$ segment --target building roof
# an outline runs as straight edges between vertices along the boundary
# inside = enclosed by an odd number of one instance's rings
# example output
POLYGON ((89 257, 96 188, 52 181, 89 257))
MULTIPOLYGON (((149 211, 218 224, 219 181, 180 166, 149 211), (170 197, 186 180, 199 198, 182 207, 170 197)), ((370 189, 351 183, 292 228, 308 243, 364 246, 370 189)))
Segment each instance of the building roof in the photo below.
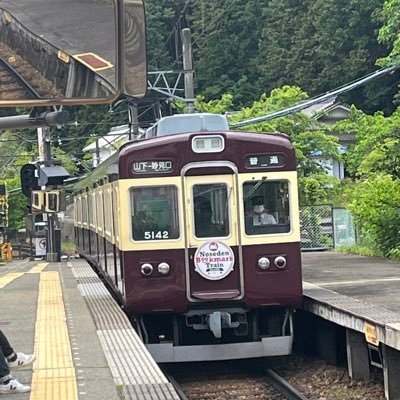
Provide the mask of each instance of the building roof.
MULTIPOLYGON (((97 146, 95 141, 83 148, 82 152, 92 152, 96 151, 96 146, 100 149, 114 147, 117 143, 126 141, 128 139, 129 129, 129 125, 123 125, 114 127, 105 135, 97 140, 97 146)), ((145 132, 141 129, 138 130, 142 133, 145 132)))
POLYGON ((336 102, 336 96, 325 100, 320 103, 316 104, 305 109, 302 112, 308 116, 317 120, 321 122, 328 123, 332 124, 336 122, 346 118, 350 112, 350 107, 345 104, 336 102))
POLYGON ((303 113, 312 118, 323 112, 330 107, 336 103, 336 97, 334 96, 331 98, 329 98, 321 102, 308 107, 302 110, 303 113))

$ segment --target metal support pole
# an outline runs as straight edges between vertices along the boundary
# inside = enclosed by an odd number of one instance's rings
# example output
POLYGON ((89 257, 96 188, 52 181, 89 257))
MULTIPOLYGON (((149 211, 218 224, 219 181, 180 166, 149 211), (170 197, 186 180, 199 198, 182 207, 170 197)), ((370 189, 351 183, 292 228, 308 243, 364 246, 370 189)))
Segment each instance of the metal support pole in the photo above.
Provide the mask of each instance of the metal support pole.
POLYGON ((39 127, 38 129, 37 127, 38 143, 38 147, 39 159, 38 161, 43 164, 51 161, 50 135, 50 128, 46 127, 39 127))
POLYGON ((50 262, 57 262, 58 258, 58 255, 56 251, 55 240, 55 224, 54 217, 50 212, 48 215, 48 227, 47 248, 47 261, 50 262))
POLYGON ((192 51, 191 34, 191 30, 187 28, 182 30, 183 59, 183 65, 185 76, 185 94, 187 113, 194 113, 194 96, 193 73, 192 51))
POLYGON ((95 140, 96 150, 96 161, 95 165, 92 166, 97 167, 100 163, 100 152, 99 143, 99 139, 97 139, 95 140))
MULTIPOLYGON (((42 127, 37 129, 38 138, 39 158, 40 168, 51 163, 51 155, 50 132, 50 128, 46 127, 42 127)), ((48 225, 46 248, 47 258, 46 258, 48 262, 56 262, 58 258, 58 255, 56 251, 55 240, 55 221, 53 216, 50 212, 48 215, 47 213, 48 221, 48 225)), ((46 189, 45 187, 42 187, 42 191, 46 189)))
POLYGON ((130 128, 129 133, 129 140, 131 140, 133 136, 134 137, 138 136, 139 132, 138 112, 138 108, 137 103, 133 101, 129 101, 128 105, 129 119, 129 124, 130 128))
POLYGON ((12 129, 31 128, 45 126, 63 126, 67 124, 70 119, 70 114, 66 111, 50 111, 48 112, 42 113, 39 115, 24 115, 4 117, 0 118, 0 130, 12 129))

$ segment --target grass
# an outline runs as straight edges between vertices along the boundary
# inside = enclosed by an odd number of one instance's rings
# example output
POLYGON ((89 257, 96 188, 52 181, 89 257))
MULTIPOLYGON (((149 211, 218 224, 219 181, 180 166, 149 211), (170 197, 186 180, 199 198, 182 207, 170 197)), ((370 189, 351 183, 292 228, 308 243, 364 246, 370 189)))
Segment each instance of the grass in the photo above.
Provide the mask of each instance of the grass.
POLYGON ((121 400, 126 400, 126 398, 123 393, 123 385, 117 385, 116 387, 118 398, 121 400))
POLYGON ((74 243, 66 242, 62 242, 61 247, 61 251, 62 253, 70 256, 75 254, 76 252, 76 246, 74 243))
POLYGON ((356 245, 350 246, 342 246, 335 249, 337 251, 342 253, 353 254, 357 254, 363 256, 368 256, 383 257, 392 260, 396 261, 400 261, 400 249, 399 247, 391 249, 387 254, 382 254, 384 253, 377 251, 379 250, 372 249, 368 247, 356 245))
POLYGON ((342 253, 353 254, 357 254, 363 256, 383 256, 382 254, 370 248, 362 246, 356 245, 352 245, 350 246, 341 246, 335 249, 337 251, 342 253))

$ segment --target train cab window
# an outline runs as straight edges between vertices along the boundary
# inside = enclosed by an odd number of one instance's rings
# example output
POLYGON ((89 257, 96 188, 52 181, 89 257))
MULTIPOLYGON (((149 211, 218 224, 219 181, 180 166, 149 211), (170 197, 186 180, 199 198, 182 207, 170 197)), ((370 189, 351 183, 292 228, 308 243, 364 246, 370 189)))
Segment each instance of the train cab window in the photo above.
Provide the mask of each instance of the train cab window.
POLYGON ((267 181, 253 181, 244 183, 243 189, 244 197, 245 223, 245 231, 247 235, 260 235, 267 234, 286 233, 290 231, 289 187, 288 181, 267 181))
POLYGON ((155 187, 143 187, 133 188, 131 192, 132 228, 134 240, 139 241, 162 240, 175 239, 179 238, 179 224, 178 211, 177 188, 174 186, 159 186, 155 187))
POLYGON ((229 235, 229 218, 228 195, 227 185, 223 184, 203 184, 201 185, 193 185, 194 223, 195 236, 199 238, 214 237, 225 237, 229 235))

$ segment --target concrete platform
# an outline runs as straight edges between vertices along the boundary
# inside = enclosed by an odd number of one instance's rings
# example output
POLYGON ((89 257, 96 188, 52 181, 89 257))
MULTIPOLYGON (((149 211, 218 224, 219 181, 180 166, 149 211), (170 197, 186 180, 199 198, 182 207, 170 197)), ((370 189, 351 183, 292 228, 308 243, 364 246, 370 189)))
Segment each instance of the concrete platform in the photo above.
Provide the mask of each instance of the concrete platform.
POLYGON ((115 42, 115 29, 113 17, 113 9, 105 2, 78 2, 80 1, 66 2, 63 0, 35 0, 33 5, 31 0, 21 0, 17 1, 9 0, 2 0, 0 6, 8 10, 20 21, 25 24, 35 33, 41 34, 54 45, 63 50, 72 54, 91 52, 99 54, 104 58, 114 64, 116 55, 115 42), (102 41, 97 40, 98 35, 94 34, 101 27, 102 41))
POLYGON ((311 252, 309 253, 302 253, 303 271, 303 280, 314 285, 373 304, 398 313, 400 309, 400 262, 392 262, 383 258, 373 257, 366 257, 355 255, 351 255, 333 252, 311 252))
POLYGON ((321 351, 333 360, 337 352, 337 326, 345 328, 347 361, 350 376, 356 379, 369 379, 370 370, 369 365, 380 366, 383 370, 385 395, 388 400, 400 400, 400 263, 392 262, 381 258, 350 255, 333 252, 302 253, 303 269, 303 288, 304 292, 303 309, 323 319, 313 328, 317 331, 316 340, 321 351))
POLYGON ((55 263, 20 261, 14 261, 0 267, 0 327, 7 336, 15 350, 30 353, 35 352, 37 359, 31 368, 15 371, 14 375, 23 383, 32 383, 32 392, 25 394, 12 394, 14 400, 38 399, 43 400, 81 400, 160 399, 177 400, 178 396, 131 327, 129 321, 100 281, 85 261, 78 260, 67 263, 55 263))

